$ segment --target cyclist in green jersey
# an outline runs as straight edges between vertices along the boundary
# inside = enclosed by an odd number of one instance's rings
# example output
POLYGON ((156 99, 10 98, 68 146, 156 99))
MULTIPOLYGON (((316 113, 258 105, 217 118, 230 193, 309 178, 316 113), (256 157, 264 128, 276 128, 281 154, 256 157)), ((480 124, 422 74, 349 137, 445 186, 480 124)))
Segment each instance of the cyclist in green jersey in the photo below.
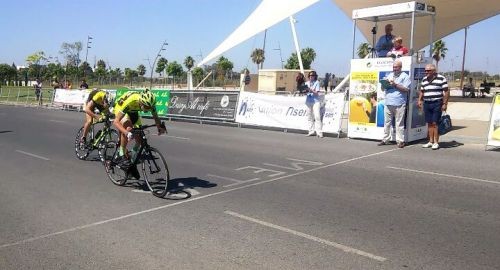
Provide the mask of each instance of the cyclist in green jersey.
POLYGON ((99 121, 103 119, 105 113, 109 110, 109 103, 107 99, 106 92, 102 90, 93 89, 89 95, 84 108, 85 114, 84 130, 82 136, 80 140, 81 143, 85 143, 85 139, 88 133, 93 120, 99 121), (100 115, 95 113, 96 107, 102 115, 100 115))
POLYGON ((162 127, 155 108, 156 99, 153 93, 151 93, 147 88, 143 93, 134 92, 130 92, 120 98, 114 108, 115 118, 112 124, 120 131, 120 145, 119 154, 122 160, 130 160, 126 148, 129 140, 135 139, 136 143, 133 148, 132 153, 137 152, 142 142, 142 138, 138 135, 131 132, 134 127, 139 127, 141 124, 141 120, 139 114, 140 111, 146 112, 147 111, 151 111, 153 118, 158 129, 158 134, 166 133, 166 129, 162 127))

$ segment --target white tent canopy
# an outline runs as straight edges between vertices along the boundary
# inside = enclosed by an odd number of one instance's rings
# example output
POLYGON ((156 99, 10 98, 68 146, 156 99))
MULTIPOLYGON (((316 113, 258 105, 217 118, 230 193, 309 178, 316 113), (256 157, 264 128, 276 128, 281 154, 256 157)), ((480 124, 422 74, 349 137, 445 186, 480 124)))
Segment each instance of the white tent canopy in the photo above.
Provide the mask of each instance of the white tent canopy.
MULTIPOLYGON (((421 0, 425 3, 436 7, 436 19, 434 31, 434 40, 438 40, 465 27, 499 14, 500 12, 500 1, 482 0, 421 0)), ((353 10, 372 6, 376 6, 407 2, 409 1, 385 0, 373 0, 369 1, 363 0, 331 0, 351 19, 353 10)), ((429 41, 432 17, 416 17, 416 27, 414 35, 414 48, 418 50, 423 48, 429 45, 429 41)), ((404 20, 386 21, 379 24, 377 38, 384 33, 384 25, 388 23, 392 23, 394 28, 393 34, 399 36, 403 37, 404 44, 408 44, 410 40, 411 19, 404 20)), ((371 30, 374 25, 373 22, 363 21, 359 20, 357 24, 358 28, 371 44, 372 36, 371 30)))
MULTIPOLYGON (((290 16, 318 2, 320 0, 263 0, 262 2, 246 20, 225 40, 204 59, 197 65, 200 66, 210 61, 228 50, 290 16)), ((434 40, 440 39, 465 27, 488 18, 500 14, 500 1, 482 0, 426 0, 428 1, 421 1, 436 7, 436 24, 434 30, 434 40)), ((352 10, 368 7, 408 2, 409 1, 386 0, 330 0, 344 11, 348 18, 352 18, 352 10)), ((419 50, 429 44, 431 17, 420 17, 416 19, 416 27, 414 35, 414 49, 419 50)), ((383 24, 392 23, 394 27, 393 34, 402 36, 405 44, 409 41, 411 24, 411 20, 384 21, 383 24)), ((365 21, 358 21, 357 26, 366 38, 370 41, 372 36, 371 31, 374 23, 365 21)), ((383 26, 380 26, 377 38, 383 34, 383 26)))
POLYGON ((320 0, 263 0, 259 6, 254 11, 234 32, 206 57, 197 66, 201 66, 239 44, 270 27, 278 23, 292 15, 319 1, 320 0))

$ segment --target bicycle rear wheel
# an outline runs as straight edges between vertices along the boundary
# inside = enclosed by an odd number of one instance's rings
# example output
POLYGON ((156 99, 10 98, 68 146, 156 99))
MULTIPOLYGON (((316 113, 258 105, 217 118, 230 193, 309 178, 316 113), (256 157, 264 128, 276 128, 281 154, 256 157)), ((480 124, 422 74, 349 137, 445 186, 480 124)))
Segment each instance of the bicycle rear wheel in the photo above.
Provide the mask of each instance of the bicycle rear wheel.
POLYGON ((116 185, 121 186, 125 185, 127 178, 127 174, 125 170, 120 167, 120 165, 115 161, 118 156, 119 142, 117 141, 115 142, 107 142, 104 146, 102 153, 104 167, 108 177, 111 182, 116 185))
MULTIPOLYGON (((106 134, 99 144, 98 148, 98 152, 100 160, 104 163, 106 159, 105 155, 108 154, 112 154, 111 151, 106 151, 106 147, 110 147, 108 148, 113 149, 118 145, 119 139, 119 135, 117 131, 113 129, 109 129, 108 134, 106 134)), ((112 157, 108 157, 109 160, 112 157)))
POLYGON ((92 150, 91 144, 93 129, 93 127, 90 127, 89 131, 85 139, 85 143, 81 143, 80 140, 82 136, 83 131, 83 127, 82 126, 77 133, 75 140, 75 153, 77 158, 81 160, 85 160, 88 156, 92 150))
POLYGON ((169 170, 165 159, 161 153, 157 149, 153 148, 148 148, 143 154, 142 169, 145 180, 148 187, 154 196, 162 198, 169 192, 168 185, 170 178, 169 170))

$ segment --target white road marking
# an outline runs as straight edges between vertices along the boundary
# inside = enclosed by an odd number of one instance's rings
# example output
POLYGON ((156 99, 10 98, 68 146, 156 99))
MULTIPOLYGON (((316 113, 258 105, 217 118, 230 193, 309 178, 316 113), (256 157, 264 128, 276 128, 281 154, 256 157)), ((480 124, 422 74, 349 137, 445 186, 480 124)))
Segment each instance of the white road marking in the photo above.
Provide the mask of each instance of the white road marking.
POLYGON ((479 182, 489 183, 496 184, 500 184, 500 182, 496 181, 482 179, 469 177, 460 176, 456 175, 444 174, 435 172, 427 171, 415 170, 406 168, 402 168, 398 167, 387 166, 387 168, 399 170, 407 171, 425 174, 435 175, 453 178, 468 180, 479 182))
POLYGON ((310 161, 291 158, 287 158, 287 160, 294 161, 289 164, 291 165, 290 167, 286 166, 269 163, 263 163, 263 165, 274 167, 275 167, 288 170, 299 171, 305 169, 299 165, 319 166, 325 164, 321 162, 310 161))
POLYGON ((288 178, 331 167, 371 157, 380 155, 398 150, 398 148, 374 153, 353 158, 326 165, 295 173, 281 176, 271 179, 224 190, 197 197, 192 197, 183 201, 180 201, 166 205, 160 206, 129 214, 120 216, 113 218, 79 226, 61 231, 25 239, 15 242, 0 245, 0 249, 19 245, 67 233, 78 231, 117 221, 161 210, 183 204, 199 200, 213 197, 231 192, 236 191, 255 186, 274 182, 283 179, 288 178))
POLYGON ((237 183, 235 183, 222 186, 224 187, 229 187, 243 184, 256 181, 261 179, 259 178, 255 178, 251 179, 237 183))
POLYGON ((369 253, 364 251, 341 244, 324 239, 304 233, 297 231, 284 227, 267 222, 246 216, 230 211, 225 211, 226 214, 245 220, 278 230, 297 236, 320 243, 330 246, 334 247, 348 253, 352 253, 372 259, 382 262, 386 260, 386 258, 369 253))
POLYGON ((136 189, 132 189, 131 192, 140 193, 152 193, 148 190, 136 189))
POLYGON ((67 123, 65 121, 55 120, 51 120, 53 119, 49 120, 50 122, 63 123, 67 123))
POLYGON ((207 176, 215 178, 217 178, 234 182, 239 183, 244 183, 248 181, 260 180, 259 179, 261 178, 255 178, 247 180, 234 179, 234 178, 227 177, 210 174, 207 174, 207 176))
POLYGON ((27 155, 33 157, 48 161, 51 159, 45 157, 34 154, 19 150, 16 150, 16 152, 27 155))
POLYGON ((176 139, 185 140, 190 140, 190 138, 182 137, 167 135, 161 135, 163 136, 176 139))

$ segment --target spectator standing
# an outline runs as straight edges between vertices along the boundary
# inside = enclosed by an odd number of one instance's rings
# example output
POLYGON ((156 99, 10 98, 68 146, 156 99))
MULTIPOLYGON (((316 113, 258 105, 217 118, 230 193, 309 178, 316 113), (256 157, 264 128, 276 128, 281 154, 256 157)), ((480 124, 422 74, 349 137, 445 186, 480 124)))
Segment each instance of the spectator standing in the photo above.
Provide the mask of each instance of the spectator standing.
POLYGON ((80 89, 87 89, 89 88, 88 84, 87 84, 85 79, 84 78, 81 82, 80 87, 80 89))
POLYGON ((402 61, 396 60, 393 64, 393 71, 386 78, 389 84, 385 90, 384 122, 384 135, 382 141, 377 145, 388 145, 391 137, 391 126, 394 124, 396 131, 396 143, 399 148, 403 148, 405 145, 405 138, 404 123, 408 93, 411 82, 409 75, 403 72, 402 71, 402 61), (392 123, 394 116, 395 123, 392 123))
POLYGON ((33 86, 34 86, 35 96, 36 96, 36 100, 38 103, 38 105, 42 105, 42 81, 41 83, 40 79, 36 79, 36 81, 33 86))
POLYGON ((297 91, 302 94, 305 90, 304 87, 305 83, 305 79, 304 74, 303 74, 300 72, 299 71, 296 77, 296 91, 297 91))
POLYGON ((323 83, 323 87, 324 85, 325 92, 328 91, 328 85, 330 80, 331 74, 329 73, 325 73, 325 77, 323 83))
POLYGON ((393 44, 394 44, 390 51, 387 54, 388 57, 397 58, 408 55, 409 51, 406 47, 403 46, 403 41, 402 37, 398 37, 400 36, 397 37, 393 39, 393 44))
POLYGON ((439 149, 439 141, 438 124, 443 111, 446 111, 449 97, 448 85, 445 77, 437 73, 436 68, 434 64, 429 64, 425 66, 425 71, 426 75, 423 79, 419 95, 418 106, 421 109, 423 104, 424 115, 428 126, 428 132, 429 142, 421 146, 424 148, 431 148, 435 150, 439 149))
POLYGON ((390 51, 393 46, 393 40, 396 36, 392 35, 393 28, 392 24, 387 24, 385 27, 385 35, 381 36, 376 44, 375 49, 378 57, 386 57, 388 52, 390 51))
POLYGON ((334 88, 335 90, 336 84, 336 78, 334 74, 332 73, 330 77, 329 83, 328 83, 330 91, 333 92, 334 88))
POLYGON ((322 125, 322 120, 321 111, 325 104, 324 99, 325 92, 321 89, 317 74, 315 71, 310 71, 308 75, 309 80, 306 85, 308 91, 306 100, 306 104, 308 108, 309 114, 309 131, 307 136, 312 136, 316 134, 319 138, 323 138, 322 125))

